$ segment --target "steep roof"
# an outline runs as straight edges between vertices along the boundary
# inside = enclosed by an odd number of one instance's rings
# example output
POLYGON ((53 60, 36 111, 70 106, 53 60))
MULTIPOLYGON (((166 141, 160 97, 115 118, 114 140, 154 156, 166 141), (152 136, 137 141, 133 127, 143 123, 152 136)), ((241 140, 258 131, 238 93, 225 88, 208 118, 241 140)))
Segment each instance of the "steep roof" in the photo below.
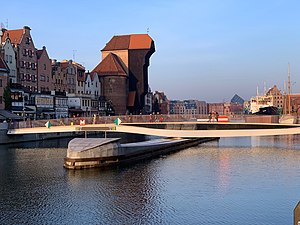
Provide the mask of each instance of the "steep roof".
POLYGON ((43 49, 39 50, 37 50, 36 53, 38 59, 40 59, 41 56, 43 52, 43 49))
POLYGON ((8 66, 2 57, 0 55, 0 71, 3 71, 8 73, 9 71, 9 67, 8 66))
POLYGON ((127 76, 127 74, 118 56, 112 53, 109 53, 92 71, 91 73, 97 72, 100 76, 112 75, 125 76, 127 76))
POLYGON ((119 50, 123 50, 144 49, 150 49, 153 41, 149 35, 147 34, 130 34, 132 35, 127 35, 113 36, 112 38, 106 45, 102 50, 103 51, 119 50))
POLYGON ((6 38, 9 37, 11 41, 12 44, 20 44, 21 40, 22 40, 23 32, 24 32, 23 29, 18 29, 16 30, 5 30, 1 40, 3 42, 5 42, 6 38))
POLYGON ((95 72, 91 72, 90 75, 92 81, 94 81, 95 77, 96 79, 97 73, 95 72))
POLYGON ((235 94, 232 98, 231 101, 231 103, 236 103, 243 104, 244 103, 244 99, 239 96, 240 95, 235 94))

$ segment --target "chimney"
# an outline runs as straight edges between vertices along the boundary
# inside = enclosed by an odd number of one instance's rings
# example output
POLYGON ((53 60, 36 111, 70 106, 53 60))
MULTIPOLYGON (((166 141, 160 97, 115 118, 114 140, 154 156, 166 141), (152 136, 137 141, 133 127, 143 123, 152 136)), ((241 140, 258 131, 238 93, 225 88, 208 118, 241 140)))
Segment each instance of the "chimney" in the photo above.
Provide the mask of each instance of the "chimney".
POLYGON ((24 26, 23 28, 23 32, 26 33, 30 33, 31 28, 28 26, 24 26))

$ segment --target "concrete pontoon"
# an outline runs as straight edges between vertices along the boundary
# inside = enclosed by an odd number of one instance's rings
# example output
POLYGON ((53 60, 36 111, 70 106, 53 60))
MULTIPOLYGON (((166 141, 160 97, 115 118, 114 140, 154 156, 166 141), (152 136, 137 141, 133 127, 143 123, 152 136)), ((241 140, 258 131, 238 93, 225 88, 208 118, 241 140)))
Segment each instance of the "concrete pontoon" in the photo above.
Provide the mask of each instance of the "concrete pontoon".
POLYGON ((201 143, 218 139, 216 138, 202 138, 192 139, 170 138, 157 139, 141 142, 121 144, 119 138, 76 138, 71 140, 68 146, 67 156, 64 160, 64 167, 70 169, 80 169, 98 167, 107 167, 130 163, 136 161, 176 151, 197 145, 201 143))

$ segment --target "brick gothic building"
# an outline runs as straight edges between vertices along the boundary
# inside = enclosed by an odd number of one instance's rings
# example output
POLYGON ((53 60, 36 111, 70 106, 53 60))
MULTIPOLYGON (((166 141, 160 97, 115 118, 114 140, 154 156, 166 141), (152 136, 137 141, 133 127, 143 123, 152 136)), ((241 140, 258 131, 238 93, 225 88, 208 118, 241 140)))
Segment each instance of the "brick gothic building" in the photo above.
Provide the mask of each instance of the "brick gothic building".
POLYGON ((127 111, 135 114, 140 112, 144 109, 145 103, 145 96, 148 91, 148 72, 149 60, 151 56, 155 51, 154 42, 148 34, 132 34, 128 35, 114 36, 106 45, 102 50, 102 60, 95 68, 92 72, 96 73, 100 76, 101 88, 101 95, 104 96, 114 109, 115 114, 125 114, 127 111))
POLYGON ((37 60, 36 51, 30 32, 31 29, 27 26, 24 26, 23 29, 11 30, 2 29, 2 36, 1 38, 3 43, 7 37, 9 37, 13 46, 14 46, 16 52, 17 72, 17 83, 20 83, 24 87, 28 88, 29 91, 33 92, 37 92, 37 60))

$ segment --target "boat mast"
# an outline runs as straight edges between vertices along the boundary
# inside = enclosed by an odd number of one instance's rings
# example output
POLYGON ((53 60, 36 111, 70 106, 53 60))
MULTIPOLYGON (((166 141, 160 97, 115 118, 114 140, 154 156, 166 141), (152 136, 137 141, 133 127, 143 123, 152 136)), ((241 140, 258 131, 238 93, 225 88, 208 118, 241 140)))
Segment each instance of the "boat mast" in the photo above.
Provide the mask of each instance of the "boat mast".
POLYGON ((283 92, 284 100, 284 108, 283 106, 284 110, 283 114, 286 114, 287 112, 287 106, 286 91, 286 80, 284 80, 284 94, 283 92))
POLYGON ((290 65, 288 62, 288 114, 292 113, 291 112, 291 108, 290 99, 291 101, 290 96, 290 90, 291 86, 290 81, 290 65))

